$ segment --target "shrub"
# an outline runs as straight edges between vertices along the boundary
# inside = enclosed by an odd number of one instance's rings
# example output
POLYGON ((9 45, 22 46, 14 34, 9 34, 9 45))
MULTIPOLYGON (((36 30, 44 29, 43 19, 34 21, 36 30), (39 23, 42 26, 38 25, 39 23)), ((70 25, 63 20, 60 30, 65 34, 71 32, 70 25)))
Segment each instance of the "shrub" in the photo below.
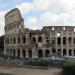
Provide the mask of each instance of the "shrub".
POLYGON ((75 75, 75 62, 65 62, 63 66, 63 75, 75 75))

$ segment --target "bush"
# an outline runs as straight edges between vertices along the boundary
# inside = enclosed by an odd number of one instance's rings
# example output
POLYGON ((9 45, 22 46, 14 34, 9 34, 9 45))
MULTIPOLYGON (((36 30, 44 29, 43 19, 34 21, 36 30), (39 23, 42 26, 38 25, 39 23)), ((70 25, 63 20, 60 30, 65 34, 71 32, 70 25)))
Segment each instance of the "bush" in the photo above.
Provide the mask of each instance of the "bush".
POLYGON ((75 75, 75 62, 65 62, 63 66, 63 75, 75 75))

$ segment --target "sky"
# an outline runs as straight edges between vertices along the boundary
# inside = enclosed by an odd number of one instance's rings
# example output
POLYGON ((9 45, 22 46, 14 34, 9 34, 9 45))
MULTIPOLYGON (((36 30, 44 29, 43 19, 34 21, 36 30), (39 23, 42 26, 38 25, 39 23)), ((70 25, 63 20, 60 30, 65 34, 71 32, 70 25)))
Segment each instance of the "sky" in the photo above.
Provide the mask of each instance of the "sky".
POLYGON ((17 8, 20 10, 21 14, 24 19, 24 24, 25 28, 34 29, 34 30, 39 29, 40 29, 44 26, 75 26, 75 0, 0 0, 0 36, 3 35, 4 35, 4 30, 5 22, 4 17, 6 13, 12 9, 17 8))

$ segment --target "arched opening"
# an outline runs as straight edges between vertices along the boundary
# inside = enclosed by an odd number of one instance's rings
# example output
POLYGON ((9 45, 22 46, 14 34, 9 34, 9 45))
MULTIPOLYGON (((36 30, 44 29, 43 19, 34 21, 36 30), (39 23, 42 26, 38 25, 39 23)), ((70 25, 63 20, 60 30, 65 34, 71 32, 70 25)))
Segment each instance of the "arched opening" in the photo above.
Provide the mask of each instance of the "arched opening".
POLYGON ((56 54, 56 49, 53 48, 52 51, 52 56, 56 57, 57 53, 56 54))
POLYGON ((48 49, 46 50, 45 51, 45 57, 49 57, 50 53, 48 49))
POLYGON ((75 36, 73 39, 73 43, 75 44, 75 36))
POLYGON ((27 43, 26 42, 26 37, 23 37, 23 44, 27 43))
POLYGON ((25 59, 26 56, 26 51, 24 50, 22 50, 22 54, 25 59))
POLYGON ((12 44, 12 38, 10 38, 10 44, 12 44))
POLYGON ((9 54, 11 56, 12 56, 12 52, 13 53, 11 48, 9 54))
POLYGON ((69 49, 69 56, 72 56, 72 51, 73 50, 69 49))
POLYGON ((55 45, 56 41, 55 43, 56 40, 54 36, 52 39, 52 46, 55 45))
POLYGON ((10 51, 11 50, 7 49, 6 50, 7 55, 10 55, 10 51))
POLYGON ((52 52, 52 53, 56 53, 56 51, 53 47, 52 52))
POLYGON ((58 53, 57 51, 59 58, 61 55, 61 49, 58 49, 58 53))
POLYGON ((70 37, 68 37, 68 41, 70 45, 71 43, 72 38, 70 37))
POLYGON ((33 43, 36 43, 36 38, 34 36, 32 39, 33 43))
POLYGON ((6 37, 5 39, 5 43, 8 44, 9 44, 9 37, 6 37))
POLYGON ((32 56, 32 50, 29 50, 28 52, 29 54, 30 59, 32 56))
POLYGON ((15 49, 13 49, 13 55, 15 58, 15 49))
POLYGON ((66 49, 63 49, 63 55, 64 57, 67 53, 66 49))
POLYGON ((66 45, 66 37, 63 37, 63 44, 66 45))
POLYGON ((17 43, 16 42, 16 38, 14 36, 13 38, 13 44, 17 43))
POLYGON ((20 44, 20 37, 18 37, 18 44, 20 44))
POLYGON ((75 48, 74 50, 74 57, 75 55, 75 48))
POLYGON ((42 37, 40 35, 38 38, 38 42, 42 42, 42 37))
POLYGON ((51 43, 50 42, 50 40, 48 36, 46 39, 47 44, 51 43))
POLYGON ((20 57, 20 50, 18 48, 17 53, 17 57, 20 57))
POLYGON ((41 49, 39 49, 38 51, 38 55, 39 59, 41 57, 43 57, 43 53, 41 49))
POLYGON ((61 43, 61 38, 59 36, 57 39, 57 44, 60 45, 61 43))

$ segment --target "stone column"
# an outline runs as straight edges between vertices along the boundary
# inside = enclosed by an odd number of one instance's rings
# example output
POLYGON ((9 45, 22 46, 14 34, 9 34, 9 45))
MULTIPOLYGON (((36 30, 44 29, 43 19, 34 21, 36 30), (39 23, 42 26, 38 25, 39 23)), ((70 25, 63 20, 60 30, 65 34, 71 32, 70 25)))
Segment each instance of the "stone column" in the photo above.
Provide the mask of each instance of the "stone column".
POLYGON ((42 51, 43 53, 43 58, 45 58, 45 49, 44 47, 42 51))
POLYGON ((52 56, 52 48, 50 48, 50 56, 52 56))
POLYGON ((20 44, 24 43, 22 41, 22 35, 20 35, 20 44))
POLYGON ((67 52, 67 56, 69 56, 69 50, 67 49, 66 48, 67 52))
POLYGON ((61 57, 63 57, 63 31, 61 31, 61 57))
POLYGON ((68 36, 68 31, 66 31, 66 44, 67 56, 69 56, 69 47, 68 36))
POLYGON ((16 34, 16 44, 18 44, 18 36, 16 34))
POLYGON ((28 49, 26 47, 26 58, 30 57, 28 55, 28 49))
MULTIPOLYGON (((56 54, 58 50, 56 49, 58 49, 57 38, 58 38, 56 34, 55 36, 55 42, 56 54)), ((56 33, 57 35, 57 32, 55 32, 56 33)))
POLYGON ((6 51, 6 47, 4 47, 4 54, 6 55, 7 54, 6 51))
POLYGON ((34 57, 32 58, 38 58, 37 53, 37 51, 34 46, 33 49, 32 49, 34 57))
POLYGON ((45 34, 42 34, 42 43, 45 44, 46 43, 45 34))
POLYGON ((20 48, 20 57, 23 57, 22 52, 22 48, 20 48))
POLYGON ((29 42, 29 34, 26 34, 26 44, 30 43, 29 42))
POLYGON ((63 57, 63 49, 61 49, 61 57, 63 57))
POLYGON ((6 51, 6 47, 5 36, 4 37, 4 54, 6 55, 7 54, 6 51))

